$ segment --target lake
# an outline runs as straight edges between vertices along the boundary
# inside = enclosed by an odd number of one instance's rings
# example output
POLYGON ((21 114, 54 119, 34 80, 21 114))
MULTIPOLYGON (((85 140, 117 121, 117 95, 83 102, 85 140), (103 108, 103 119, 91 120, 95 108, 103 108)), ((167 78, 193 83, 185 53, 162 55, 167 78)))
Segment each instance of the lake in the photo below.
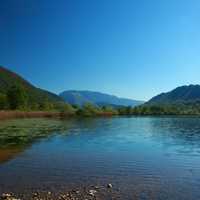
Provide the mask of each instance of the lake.
POLYGON ((27 194, 33 191, 64 191, 68 189, 88 187, 95 185, 104 186, 111 183, 115 192, 115 199, 151 199, 170 200, 174 199, 181 200, 188 199, 192 200, 200 199, 200 118, 190 117, 115 117, 113 118, 101 118, 69 119, 65 120, 51 119, 21 119, 2 121, 0 123, 0 193, 7 192, 12 192, 16 194, 27 194))

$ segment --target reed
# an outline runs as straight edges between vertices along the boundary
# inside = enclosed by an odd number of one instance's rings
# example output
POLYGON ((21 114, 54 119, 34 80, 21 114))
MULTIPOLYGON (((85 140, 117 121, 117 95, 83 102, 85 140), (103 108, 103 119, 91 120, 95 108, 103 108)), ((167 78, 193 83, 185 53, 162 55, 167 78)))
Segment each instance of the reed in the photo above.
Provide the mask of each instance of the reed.
POLYGON ((6 119, 19 118, 41 118, 45 117, 46 118, 63 117, 64 115, 62 113, 58 112, 53 112, 37 111, 32 111, 28 112, 22 111, 0 111, 0 120, 6 119))

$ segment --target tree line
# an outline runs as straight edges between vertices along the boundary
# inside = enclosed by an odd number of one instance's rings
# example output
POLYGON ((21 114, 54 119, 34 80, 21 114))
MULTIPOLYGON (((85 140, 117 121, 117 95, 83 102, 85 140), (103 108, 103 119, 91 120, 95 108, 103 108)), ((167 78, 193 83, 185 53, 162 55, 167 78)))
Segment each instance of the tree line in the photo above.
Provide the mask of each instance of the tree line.
MULTIPOLYGON (((73 110, 72 106, 66 103, 62 102, 53 102, 48 100, 48 97, 46 97, 42 100, 38 101, 37 102, 31 99, 30 98, 26 90, 23 86, 19 84, 20 85, 14 85, 9 88, 5 93, 0 93, 0 110, 11 110, 30 111, 56 111, 65 112, 63 111, 73 112, 73 110)), ((36 97, 34 98, 38 98, 40 97, 36 97)))
POLYGON ((67 103, 61 102, 52 102, 45 98, 41 102, 30 101, 29 96, 26 91, 24 87, 20 85, 15 85, 9 88, 6 93, 0 93, 0 110, 11 110, 34 111, 57 111, 65 113, 70 114, 81 116, 85 116, 108 115, 200 115, 200 101, 192 102, 181 102, 174 104, 152 105, 144 104, 140 106, 134 107, 129 106, 127 107, 123 106, 119 107, 107 106, 99 106, 88 103, 80 107, 75 105, 71 105, 67 103))

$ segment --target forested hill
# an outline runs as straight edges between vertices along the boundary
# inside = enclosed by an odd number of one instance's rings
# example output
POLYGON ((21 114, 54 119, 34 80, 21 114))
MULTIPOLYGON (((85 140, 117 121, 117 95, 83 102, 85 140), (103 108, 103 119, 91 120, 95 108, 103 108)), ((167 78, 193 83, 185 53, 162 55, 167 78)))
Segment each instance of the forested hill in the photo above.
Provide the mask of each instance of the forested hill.
POLYGON ((163 93, 154 97, 149 101, 148 100, 147 104, 167 104, 188 103, 200 101, 200 85, 187 85, 189 86, 184 86, 178 87, 175 89, 169 92, 165 93, 163 93))
POLYGON ((34 86, 23 78, 17 74, 1 66, 0 67, 0 94, 2 95, 6 95, 11 88, 14 87, 19 87, 23 88, 23 89, 26 94, 27 102, 29 105, 34 104, 34 105, 37 104, 39 105, 44 103, 45 102, 51 103, 54 104, 58 102, 63 102, 62 98, 61 98, 55 94, 52 93, 41 89, 34 86))
POLYGON ((184 86, 178 87, 173 90, 169 92, 163 93, 154 97, 144 104, 144 105, 136 107, 133 111, 132 109, 132 114, 159 115, 200 115, 200 85, 187 85, 189 86, 184 86))

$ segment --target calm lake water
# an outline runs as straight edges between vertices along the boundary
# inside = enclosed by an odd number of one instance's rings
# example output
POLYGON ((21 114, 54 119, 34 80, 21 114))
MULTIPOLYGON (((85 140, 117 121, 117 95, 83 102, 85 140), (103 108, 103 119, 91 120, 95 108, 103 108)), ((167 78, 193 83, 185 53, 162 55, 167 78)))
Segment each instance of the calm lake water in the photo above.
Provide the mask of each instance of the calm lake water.
POLYGON ((13 192, 17 193, 38 190, 59 190, 90 185, 105 185, 112 182, 114 188, 118 188, 121 196, 125 200, 137 198, 140 199, 159 199, 164 200, 168 199, 195 200, 200 199, 200 118, 176 117, 130 117, 117 117, 115 118, 77 119, 60 120, 46 119, 23 119, 4 121, 0 121, 0 192, 13 192))

